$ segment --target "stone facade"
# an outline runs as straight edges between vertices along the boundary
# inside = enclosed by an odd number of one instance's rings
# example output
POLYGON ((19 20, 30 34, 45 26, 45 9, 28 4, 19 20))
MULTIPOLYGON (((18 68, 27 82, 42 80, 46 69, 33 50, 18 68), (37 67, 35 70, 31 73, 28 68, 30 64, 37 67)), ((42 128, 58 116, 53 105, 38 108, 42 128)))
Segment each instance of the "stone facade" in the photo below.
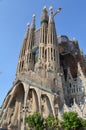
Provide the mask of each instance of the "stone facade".
POLYGON ((53 115, 58 117, 60 121, 61 120, 61 116, 63 112, 68 111, 76 111, 79 115, 80 117, 84 117, 85 119, 86 113, 86 103, 85 105, 86 99, 86 77, 85 79, 86 73, 86 63, 84 57, 79 48, 78 42, 74 39, 70 40, 67 36, 63 35, 59 36, 56 33, 56 29, 54 19, 54 14, 52 10, 52 8, 50 8, 50 13, 49 17, 47 12, 46 7, 44 7, 42 12, 41 21, 41 25, 39 29, 35 29, 35 15, 33 15, 33 18, 31 26, 27 23, 27 28, 20 53, 18 63, 16 74, 16 77, 13 83, 12 87, 5 98, 0 112, 1 118, 0 125, 3 127, 12 127, 12 129, 19 130, 23 130, 27 129, 27 127, 25 123, 25 116, 31 114, 35 112, 39 112, 43 117, 47 117, 49 114, 53 114, 53 115))

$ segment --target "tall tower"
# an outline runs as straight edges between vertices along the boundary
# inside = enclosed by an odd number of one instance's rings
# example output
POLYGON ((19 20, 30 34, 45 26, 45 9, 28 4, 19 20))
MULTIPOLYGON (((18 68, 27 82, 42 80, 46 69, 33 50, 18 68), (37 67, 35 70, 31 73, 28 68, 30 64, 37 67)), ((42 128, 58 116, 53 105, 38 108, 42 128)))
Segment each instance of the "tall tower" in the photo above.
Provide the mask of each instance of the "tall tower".
POLYGON ((38 58, 39 62, 38 64, 39 68, 38 67, 39 74, 41 77, 45 77, 45 64, 46 56, 45 49, 47 42, 47 35, 48 21, 49 18, 47 13, 46 6, 44 6, 41 18, 41 24, 40 31, 40 35, 39 48, 39 54, 38 58))
POLYGON ((34 34, 35 28, 35 15, 33 15, 33 19, 32 24, 30 29, 30 24, 27 24, 27 28, 25 36, 23 43, 22 49, 21 49, 19 58, 18 63, 16 76, 17 74, 17 76, 21 73, 25 73, 29 71, 29 70, 33 70, 34 68, 34 56, 32 52, 32 46, 34 46, 34 38, 35 32, 34 34))
POLYGON ((34 42, 35 32, 35 15, 33 15, 33 19, 31 27, 29 34, 28 42, 27 51, 27 60, 28 68, 28 72, 30 70, 34 70, 34 63, 35 59, 34 55, 32 51, 32 47, 34 46, 35 40, 34 42))
POLYGON ((48 70, 54 72, 52 73, 57 73, 58 67, 59 69, 59 56, 58 45, 56 31, 54 20, 53 12, 52 11, 52 7, 50 7, 50 13, 48 25, 47 40, 46 53, 47 51, 46 55, 47 54, 46 62, 47 70, 48 72, 48 70))
POLYGON ((25 61, 26 57, 27 43, 29 35, 30 25, 28 22, 27 26, 24 39, 22 47, 20 53, 18 62, 16 75, 18 76, 20 73, 24 73, 24 72, 26 69, 25 65, 26 59, 25 61))
POLYGON ((47 34, 48 20, 49 18, 48 17, 46 7, 44 7, 43 10, 41 18, 41 23, 40 34, 40 38, 39 51, 39 59, 45 61, 45 46, 47 43, 47 34))
POLYGON ((63 94, 62 81, 62 76, 60 67, 59 58, 59 51, 57 37, 55 25, 54 19, 54 15, 52 9, 52 7, 50 7, 50 13, 48 25, 47 40, 46 50, 45 50, 47 55, 46 56, 46 72, 47 86, 50 82, 51 86, 50 84, 50 88, 54 93, 58 94, 58 96, 59 102, 58 100, 59 107, 62 107, 63 103, 63 98, 64 98, 63 94))

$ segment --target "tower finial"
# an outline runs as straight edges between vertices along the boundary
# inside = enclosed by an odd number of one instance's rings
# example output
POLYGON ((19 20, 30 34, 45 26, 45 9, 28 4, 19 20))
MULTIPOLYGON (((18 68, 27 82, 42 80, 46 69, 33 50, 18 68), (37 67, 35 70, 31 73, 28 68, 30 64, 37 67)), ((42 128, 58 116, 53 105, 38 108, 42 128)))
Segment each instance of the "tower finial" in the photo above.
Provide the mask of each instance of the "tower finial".
POLYGON ((27 26, 27 32, 29 32, 30 27, 30 23, 28 21, 27 26))
POLYGON ((45 10, 46 9, 46 5, 44 5, 43 10, 45 10))
POLYGON ((37 15, 33 14, 32 16, 33 20, 32 23, 32 27, 30 28, 34 29, 35 27, 35 16, 37 15))
POLYGON ((54 12, 52 11, 53 9, 53 7, 51 6, 49 7, 50 13, 54 12))
POLYGON ((26 26, 25 38, 27 38, 30 28, 30 23, 28 22, 26 26))
POLYGON ((54 22, 53 17, 53 10, 52 12, 53 8, 51 5, 49 8, 50 12, 49 21, 49 23, 53 23, 54 22))
POLYGON ((61 11, 61 7, 60 7, 58 8, 57 9, 54 13, 53 16, 54 16, 61 11))
POLYGON ((32 17, 34 20, 36 15, 34 14, 33 14, 32 17))
POLYGON ((27 24, 27 28, 30 27, 30 23, 28 22, 27 24))
POLYGON ((41 25, 43 23, 47 23, 48 24, 49 17, 48 16, 46 6, 44 6, 43 9, 41 17, 41 25))
POLYGON ((50 12, 52 12, 53 8, 51 5, 49 8, 50 12))

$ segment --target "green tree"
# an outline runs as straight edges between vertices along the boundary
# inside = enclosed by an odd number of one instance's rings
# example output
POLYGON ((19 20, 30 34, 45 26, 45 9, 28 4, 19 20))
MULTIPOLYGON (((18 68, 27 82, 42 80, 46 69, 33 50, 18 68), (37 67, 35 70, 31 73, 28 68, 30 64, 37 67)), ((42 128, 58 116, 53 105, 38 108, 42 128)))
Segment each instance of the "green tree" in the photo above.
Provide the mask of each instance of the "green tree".
POLYGON ((26 122, 29 124, 27 125, 31 128, 34 128, 34 130, 43 130, 44 126, 43 124, 44 120, 39 113, 35 113, 32 115, 28 115, 30 116, 26 117, 26 122))
POLYGON ((78 114, 74 112, 65 112, 65 114, 64 112, 62 116, 63 122, 62 120, 61 124, 64 128, 64 130, 75 130, 80 127, 81 127, 81 122, 79 118, 78 119, 78 114))
POLYGON ((53 130, 58 127, 58 121, 53 115, 49 115, 45 120, 45 127, 49 130, 53 130))
POLYGON ((82 127, 85 128, 86 128, 86 119, 81 119, 83 118, 80 119, 82 127))

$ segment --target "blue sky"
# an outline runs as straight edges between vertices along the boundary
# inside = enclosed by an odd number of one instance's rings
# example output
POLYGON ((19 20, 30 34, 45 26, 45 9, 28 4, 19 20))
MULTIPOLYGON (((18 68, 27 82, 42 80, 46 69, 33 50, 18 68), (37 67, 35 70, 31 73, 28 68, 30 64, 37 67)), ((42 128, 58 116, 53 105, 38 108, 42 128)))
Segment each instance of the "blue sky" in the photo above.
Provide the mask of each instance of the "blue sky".
POLYGON ((46 5, 46 6, 49 11, 49 6, 53 5, 53 11, 54 11, 59 7, 63 8, 62 9, 61 12, 57 15, 55 17, 56 26, 57 30, 57 35, 65 34, 66 35, 71 39, 74 38, 78 40, 80 48, 83 49, 84 53, 86 54, 85 40, 86 36, 86 0, 0 0, 0 71, 3 73, 0 73, 0 105, 1 105, 9 89, 12 87, 13 81, 15 78, 16 69, 17 65, 18 58, 22 44, 26 28, 26 25, 29 21, 31 24, 32 18, 32 16, 35 12, 36 16, 36 27, 38 28, 40 25, 40 18, 43 6, 46 5))

